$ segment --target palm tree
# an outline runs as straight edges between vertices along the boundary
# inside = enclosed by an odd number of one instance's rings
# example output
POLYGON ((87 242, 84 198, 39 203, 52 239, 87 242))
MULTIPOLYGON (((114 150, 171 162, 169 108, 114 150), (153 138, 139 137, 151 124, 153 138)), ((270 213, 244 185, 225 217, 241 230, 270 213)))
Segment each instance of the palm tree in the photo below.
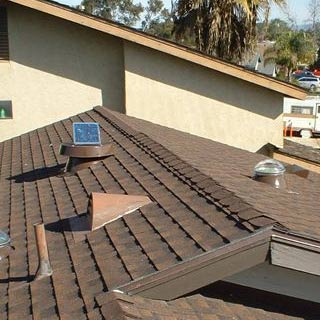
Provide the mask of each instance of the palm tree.
POLYGON ((235 62, 239 62, 243 60, 245 54, 252 50, 255 44, 256 36, 256 23, 259 11, 262 5, 272 2, 280 5, 285 3, 285 0, 189 0, 178 0, 177 7, 177 11, 174 32, 178 41, 185 36, 188 32, 194 34, 196 44, 198 49, 210 55, 214 55, 223 59, 235 62))

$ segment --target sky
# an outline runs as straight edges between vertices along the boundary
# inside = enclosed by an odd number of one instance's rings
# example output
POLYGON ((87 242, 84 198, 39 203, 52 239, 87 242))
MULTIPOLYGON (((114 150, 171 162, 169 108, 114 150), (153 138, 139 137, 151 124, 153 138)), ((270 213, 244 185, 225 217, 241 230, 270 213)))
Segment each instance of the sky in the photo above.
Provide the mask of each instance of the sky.
MULTIPOLYGON (((307 22, 309 14, 308 13, 308 5, 310 1, 311 0, 287 0, 288 5, 290 12, 290 14, 294 17, 298 24, 301 24, 307 22)), ((277 6, 273 6, 272 9, 271 14, 271 18, 280 18, 285 20, 286 18, 282 11, 277 6)), ((80 4, 81 0, 55 0, 58 2, 69 5, 71 6, 80 4)), ((145 5, 147 1, 148 0, 135 0, 135 2, 140 2, 145 5)), ((171 1, 169 0, 163 0, 166 5, 170 6, 171 1)))

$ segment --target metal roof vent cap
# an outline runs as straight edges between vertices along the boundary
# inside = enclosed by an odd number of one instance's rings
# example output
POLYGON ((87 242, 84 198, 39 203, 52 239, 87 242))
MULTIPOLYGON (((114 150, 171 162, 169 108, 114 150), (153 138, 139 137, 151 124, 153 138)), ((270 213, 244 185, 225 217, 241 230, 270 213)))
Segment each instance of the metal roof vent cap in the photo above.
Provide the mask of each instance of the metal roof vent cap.
POLYGON ((260 182, 262 182, 268 184, 273 187, 279 189, 286 189, 286 182, 284 176, 284 174, 286 170, 283 164, 276 160, 272 159, 268 159, 260 162, 255 166, 254 171, 254 179, 260 182))
POLYGON ((82 169, 87 168, 113 154, 113 149, 112 144, 101 145, 100 131, 99 124, 94 122, 74 122, 73 125, 73 143, 62 143, 60 146, 59 153, 62 155, 69 156, 66 166, 64 171, 74 173, 82 169))

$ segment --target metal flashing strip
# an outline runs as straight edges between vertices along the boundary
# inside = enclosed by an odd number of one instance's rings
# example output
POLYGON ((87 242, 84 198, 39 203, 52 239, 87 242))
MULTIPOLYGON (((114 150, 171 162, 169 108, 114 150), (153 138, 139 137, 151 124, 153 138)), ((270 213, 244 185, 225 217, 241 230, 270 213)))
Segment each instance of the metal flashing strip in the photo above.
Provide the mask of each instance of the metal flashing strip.
MULTIPOLYGON (((172 266, 164 270, 141 278, 120 287, 116 288, 130 295, 138 295, 149 298, 156 299, 170 300, 191 292, 204 286, 264 262, 268 259, 272 231, 272 227, 267 227, 258 231, 247 237, 236 240, 226 245, 182 262, 172 266)), ((96 297, 98 303, 104 299, 105 293, 96 297)))
POLYGON ((320 254, 320 243, 316 244, 309 241, 303 240, 298 239, 297 237, 287 236, 282 236, 275 234, 273 234, 272 237, 272 242, 274 242, 286 244, 299 248, 315 252, 319 252, 320 254))
POLYGON ((276 241, 276 240, 281 241, 281 239, 284 241, 288 241, 292 243, 296 241, 302 243, 306 245, 312 245, 316 247, 320 247, 320 239, 309 234, 298 232, 288 229, 283 229, 281 225, 275 225, 273 229, 273 240, 276 241))

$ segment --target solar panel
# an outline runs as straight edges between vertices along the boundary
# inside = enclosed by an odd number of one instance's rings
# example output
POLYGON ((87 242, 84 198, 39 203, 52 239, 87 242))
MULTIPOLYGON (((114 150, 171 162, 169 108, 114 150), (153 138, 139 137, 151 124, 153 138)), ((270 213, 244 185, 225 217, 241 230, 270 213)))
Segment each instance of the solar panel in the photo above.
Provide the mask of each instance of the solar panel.
POLYGON ((82 122, 80 123, 73 123, 73 136, 74 144, 79 145, 99 145, 101 144, 100 133, 99 125, 98 123, 90 122, 84 123, 86 122, 82 122))

